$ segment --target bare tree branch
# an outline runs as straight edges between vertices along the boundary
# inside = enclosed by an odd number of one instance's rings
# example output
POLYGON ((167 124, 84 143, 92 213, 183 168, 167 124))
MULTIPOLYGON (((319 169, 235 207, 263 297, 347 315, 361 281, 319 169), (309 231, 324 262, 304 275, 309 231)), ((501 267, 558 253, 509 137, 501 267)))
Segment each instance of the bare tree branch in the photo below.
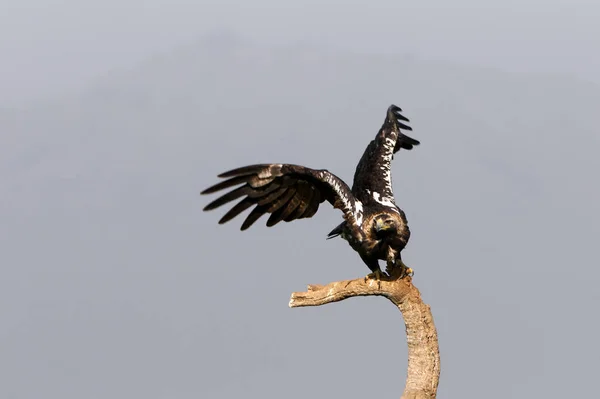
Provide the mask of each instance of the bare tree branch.
POLYGON ((408 367, 407 378, 404 391, 401 399, 435 399, 440 375, 440 360, 437 334, 430 309, 422 300, 419 291, 412 283, 412 277, 398 278, 389 278, 383 277, 379 283, 372 279, 366 280, 364 278, 335 282, 325 285, 309 285, 306 292, 293 292, 288 306, 293 307, 318 306, 358 296, 384 296, 394 303, 402 313, 406 329, 408 349, 408 367))

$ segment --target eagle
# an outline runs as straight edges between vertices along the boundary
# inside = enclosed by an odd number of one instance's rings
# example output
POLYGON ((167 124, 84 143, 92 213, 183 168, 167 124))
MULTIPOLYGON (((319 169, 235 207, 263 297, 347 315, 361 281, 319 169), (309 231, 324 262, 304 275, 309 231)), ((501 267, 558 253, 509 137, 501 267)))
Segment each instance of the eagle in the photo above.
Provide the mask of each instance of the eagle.
POLYGON ((406 131, 413 131, 408 125, 409 119, 402 115, 402 109, 392 103, 387 110, 385 120, 375 137, 368 145, 356 167, 352 189, 337 176, 325 169, 313 169, 295 164, 274 163, 256 164, 237 168, 217 175, 224 180, 204 190, 201 194, 210 194, 236 186, 204 207, 204 211, 209 211, 241 198, 217 223, 226 223, 247 209, 253 207, 241 225, 241 231, 246 230, 262 216, 269 213, 266 224, 269 228, 282 221, 289 222, 297 219, 310 218, 318 211, 320 204, 326 201, 343 212, 343 221, 327 235, 327 239, 339 237, 347 241, 371 271, 365 278, 379 280, 385 273, 380 270, 379 260, 385 261, 387 274, 400 278, 413 273, 402 261, 401 254, 411 236, 404 210, 396 205, 392 188, 391 163, 395 153, 402 149, 409 150, 421 143, 402 133, 402 129, 406 131))

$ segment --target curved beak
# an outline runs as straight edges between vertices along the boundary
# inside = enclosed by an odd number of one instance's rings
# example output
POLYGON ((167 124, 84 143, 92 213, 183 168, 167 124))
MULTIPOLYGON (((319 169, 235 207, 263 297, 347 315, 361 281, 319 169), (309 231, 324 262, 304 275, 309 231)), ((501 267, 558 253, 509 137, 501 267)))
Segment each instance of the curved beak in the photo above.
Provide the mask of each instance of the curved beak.
POLYGON ((376 222, 375 228, 377 232, 379 232, 387 229, 387 226, 382 219, 378 219, 376 222))

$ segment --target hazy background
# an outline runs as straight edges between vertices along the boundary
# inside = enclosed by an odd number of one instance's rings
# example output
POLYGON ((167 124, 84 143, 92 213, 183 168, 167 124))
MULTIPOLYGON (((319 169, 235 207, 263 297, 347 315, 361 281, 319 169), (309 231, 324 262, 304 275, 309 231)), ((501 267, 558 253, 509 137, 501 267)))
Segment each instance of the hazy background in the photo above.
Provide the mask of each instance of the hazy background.
POLYGON ((232 0, 149 0, 142 2, 138 0, 0 0, 0 106, 9 106, 39 98, 54 98, 68 91, 84 88, 91 79, 115 68, 127 67, 152 55, 195 40, 213 30, 230 29, 263 44, 317 43, 364 53, 408 54, 422 58, 452 61, 467 65, 484 65, 511 71, 542 73, 559 72, 600 83, 600 56, 599 33, 600 6, 596 0, 515 0, 493 1, 459 0, 455 1, 431 0, 416 2, 392 0, 377 0, 367 3, 356 0, 315 0, 293 1, 259 0, 250 1, 232 0))
POLYGON ((242 217, 222 226, 216 224, 225 209, 203 214, 202 207, 212 199, 198 196, 224 170, 254 162, 287 162, 328 169, 350 182, 357 160, 382 123, 389 103, 401 105, 423 145, 395 157, 392 174, 398 203, 406 211, 413 235, 403 257, 416 272, 414 280, 433 311, 443 353, 439 398, 593 397, 596 389, 600 300, 596 251, 600 234, 599 140, 596 128, 600 99, 599 7, 590 1, 518 2, 421 2, 375 1, 368 8, 358 2, 217 2, 149 1, 96 2, 3 0, 0 7, 0 398, 214 398, 399 397, 405 381, 406 349, 402 320, 392 305, 380 298, 359 298, 319 308, 288 309, 289 294, 307 285, 363 276, 369 271, 343 240, 324 241, 342 215, 324 205, 314 218, 266 229, 263 218, 247 232, 239 232, 242 217))

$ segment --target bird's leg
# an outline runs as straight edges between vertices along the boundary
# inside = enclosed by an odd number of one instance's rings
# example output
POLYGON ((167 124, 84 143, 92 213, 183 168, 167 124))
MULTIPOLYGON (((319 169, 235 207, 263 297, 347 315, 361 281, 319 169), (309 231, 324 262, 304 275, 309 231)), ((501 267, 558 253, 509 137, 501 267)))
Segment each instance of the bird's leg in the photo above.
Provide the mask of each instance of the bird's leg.
POLYGON ((411 276, 412 277, 414 273, 412 269, 404 264, 400 258, 393 259, 391 258, 387 260, 387 264, 386 271, 391 277, 401 279, 407 276, 411 276))
POLYGON ((386 272, 391 276, 393 276, 395 272, 396 267, 396 263, 394 259, 392 258, 388 258, 386 264, 386 272))
POLYGON ((366 255, 362 252, 358 252, 364 262, 372 272, 368 274, 365 278, 365 282, 370 279, 376 280, 380 289, 380 283, 382 275, 386 274, 381 272, 377 258, 372 258, 366 255))

